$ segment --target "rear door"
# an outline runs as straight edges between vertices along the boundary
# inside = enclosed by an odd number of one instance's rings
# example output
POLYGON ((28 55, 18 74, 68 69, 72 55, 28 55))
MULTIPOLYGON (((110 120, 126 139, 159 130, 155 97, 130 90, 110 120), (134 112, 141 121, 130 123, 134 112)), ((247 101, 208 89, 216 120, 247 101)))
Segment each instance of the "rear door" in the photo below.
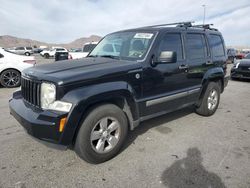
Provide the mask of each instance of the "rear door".
POLYGON ((204 75, 209 68, 209 67, 213 66, 213 63, 211 59, 211 55, 209 50, 208 49, 207 37, 206 37, 205 33, 193 32, 187 32, 185 36, 185 48, 187 63, 189 68, 188 69, 186 76, 187 77, 186 82, 187 87, 193 88, 193 90, 198 92, 195 92, 189 94, 188 101, 191 102, 196 102, 200 94, 200 90, 202 85, 202 82, 204 75))
POLYGON ((25 52, 25 48, 23 47, 17 47, 16 49, 16 53, 19 54, 23 55, 25 52))

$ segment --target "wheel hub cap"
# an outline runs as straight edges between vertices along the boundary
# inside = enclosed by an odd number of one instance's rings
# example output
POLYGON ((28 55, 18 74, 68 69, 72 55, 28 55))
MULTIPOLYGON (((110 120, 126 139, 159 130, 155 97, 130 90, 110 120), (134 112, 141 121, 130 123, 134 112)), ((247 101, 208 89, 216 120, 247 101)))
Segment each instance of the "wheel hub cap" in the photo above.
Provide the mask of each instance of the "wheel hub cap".
POLYGON ((218 101, 218 95, 217 91, 213 89, 214 90, 210 91, 208 98, 208 102, 207 100, 208 104, 208 109, 210 110, 214 110, 217 105, 218 101))
POLYGON ((110 151, 115 147, 118 142, 120 138, 121 126, 117 119, 116 119, 112 117, 106 117, 104 118, 103 118, 97 122, 91 132, 90 140, 92 148, 93 149, 98 153, 106 153, 110 151))

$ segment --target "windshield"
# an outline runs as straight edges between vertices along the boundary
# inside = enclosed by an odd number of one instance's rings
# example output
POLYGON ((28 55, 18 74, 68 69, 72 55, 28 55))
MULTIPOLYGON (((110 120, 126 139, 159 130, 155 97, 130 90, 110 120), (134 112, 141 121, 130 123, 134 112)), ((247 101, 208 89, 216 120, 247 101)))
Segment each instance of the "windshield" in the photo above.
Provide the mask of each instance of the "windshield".
POLYGON ((118 32, 120 33, 116 33, 108 35, 99 43, 89 55, 89 57, 102 57, 117 58, 126 60, 130 60, 134 61, 139 60, 144 58, 154 37, 154 33, 148 32, 118 32))

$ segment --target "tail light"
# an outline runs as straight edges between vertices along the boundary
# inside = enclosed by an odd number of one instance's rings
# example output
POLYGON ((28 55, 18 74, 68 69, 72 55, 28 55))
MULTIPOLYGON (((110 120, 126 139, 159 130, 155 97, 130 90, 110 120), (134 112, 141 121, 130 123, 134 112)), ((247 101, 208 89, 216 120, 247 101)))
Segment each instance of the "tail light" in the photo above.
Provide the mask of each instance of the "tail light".
POLYGON ((22 62, 34 65, 36 64, 36 61, 34 60, 25 60, 22 62))

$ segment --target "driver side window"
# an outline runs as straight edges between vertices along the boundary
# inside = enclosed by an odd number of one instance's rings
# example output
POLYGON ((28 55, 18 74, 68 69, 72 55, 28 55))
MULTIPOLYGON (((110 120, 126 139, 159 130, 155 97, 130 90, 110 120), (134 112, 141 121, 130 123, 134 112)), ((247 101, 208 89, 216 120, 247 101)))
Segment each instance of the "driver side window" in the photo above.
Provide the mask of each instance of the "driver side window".
POLYGON ((172 51, 177 53, 177 60, 182 60, 183 58, 183 52, 181 34, 179 33, 167 33, 163 38, 160 43, 159 47, 158 54, 159 55, 161 51, 172 51))

